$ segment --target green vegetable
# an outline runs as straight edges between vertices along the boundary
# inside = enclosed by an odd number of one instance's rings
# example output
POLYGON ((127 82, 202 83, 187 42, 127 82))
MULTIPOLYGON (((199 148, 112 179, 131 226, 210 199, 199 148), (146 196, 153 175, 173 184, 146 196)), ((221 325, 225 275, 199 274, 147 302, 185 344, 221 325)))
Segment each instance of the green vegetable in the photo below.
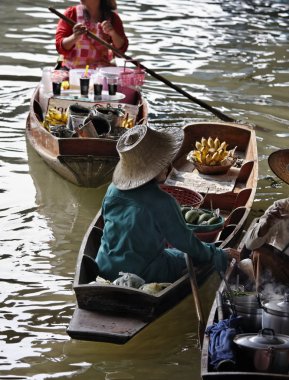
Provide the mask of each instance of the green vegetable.
POLYGON ((199 225, 204 222, 209 220, 212 216, 212 214, 210 213, 204 213, 198 217, 197 224, 199 225))
POLYGON ((194 209, 192 209, 188 211, 185 215, 185 220, 189 223, 193 224, 197 221, 199 217, 199 213, 198 210, 194 209))
POLYGON ((208 226, 209 225, 217 224, 219 222, 220 218, 216 216, 214 216, 210 218, 207 222, 208 226))
POLYGON ((181 209, 182 214, 185 218, 185 214, 192 209, 190 208, 192 207, 186 206, 182 206, 181 209))

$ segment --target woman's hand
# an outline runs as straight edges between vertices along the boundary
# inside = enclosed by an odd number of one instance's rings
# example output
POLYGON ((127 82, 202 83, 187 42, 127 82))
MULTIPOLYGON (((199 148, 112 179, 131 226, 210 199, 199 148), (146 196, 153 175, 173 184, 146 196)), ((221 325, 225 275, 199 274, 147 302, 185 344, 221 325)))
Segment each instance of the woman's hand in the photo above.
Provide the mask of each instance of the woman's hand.
POLYGON ((237 264, 240 260, 240 252, 237 250, 233 248, 226 248, 222 250, 227 253, 228 259, 229 260, 235 259, 237 262, 237 264))
POLYGON ((78 40, 83 34, 87 33, 87 27, 84 25, 80 23, 78 23, 73 26, 73 35, 75 40, 78 40))
POLYGON ((108 20, 106 20, 101 23, 101 26, 102 30, 105 34, 109 34, 107 35, 112 36, 115 32, 113 27, 110 21, 108 20))
POLYGON ((99 27, 103 33, 109 35, 115 48, 120 49, 123 45, 125 41, 124 38, 119 35, 113 27, 110 21, 111 20, 106 20, 99 24, 99 27))
POLYGON ((62 47, 66 50, 68 51, 72 49, 74 46, 76 42, 83 34, 87 33, 87 29, 86 26, 80 23, 76 23, 73 27, 72 29, 72 33, 70 36, 63 38, 62 43, 62 47))

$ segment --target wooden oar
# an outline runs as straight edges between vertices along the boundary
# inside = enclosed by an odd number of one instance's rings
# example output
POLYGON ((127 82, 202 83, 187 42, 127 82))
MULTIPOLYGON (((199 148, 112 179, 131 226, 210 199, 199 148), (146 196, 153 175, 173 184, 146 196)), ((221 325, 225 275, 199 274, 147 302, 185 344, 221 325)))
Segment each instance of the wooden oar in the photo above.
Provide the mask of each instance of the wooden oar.
POLYGON ((217 309, 218 321, 222 321, 224 318, 222 302, 222 295, 220 291, 216 291, 216 299, 217 309))
MULTIPOLYGON (((181 88, 164 77, 157 73, 153 70, 148 68, 136 60, 119 51, 119 50, 112 45, 108 43, 90 31, 87 31, 87 35, 93 39, 97 41, 111 50, 118 56, 132 62, 136 66, 141 68, 153 77, 159 80, 175 90, 197 104, 211 112, 219 118, 224 121, 231 122, 235 122, 236 120, 226 115, 220 111, 193 96, 181 88)), ((72 27, 76 24, 73 20, 64 15, 52 7, 50 7, 47 9, 68 23, 72 27)))
POLYGON ((186 260, 192 291, 195 306, 198 319, 198 334, 200 345, 200 347, 202 347, 205 329, 205 324, 203 311, 199 295, 198 287, 196 277, 195 271, 191 257, 189 255, 185 254, 186 260))

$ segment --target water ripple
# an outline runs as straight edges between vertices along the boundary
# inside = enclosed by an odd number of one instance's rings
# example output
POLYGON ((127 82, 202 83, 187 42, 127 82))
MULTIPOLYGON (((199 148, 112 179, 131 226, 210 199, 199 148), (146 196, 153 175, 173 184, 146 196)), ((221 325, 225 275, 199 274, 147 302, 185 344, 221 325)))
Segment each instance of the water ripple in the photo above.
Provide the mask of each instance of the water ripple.
MULTIPOLYGON (((57 17, 46 8, 51 5, 62 12, 67 5, 65 0, 39 0, 36 6, 33 0, 24 0, 15 6, 12 2, 0 2, 1 61, 0 66, 0 254, 0 307, 2 312, 0 318, 0 377, 39 380, 50 378, 106 379, 190 379, 199 377, 199 354, 196 337, 197 326, 191 297, 123 347, 71 340, 65 331, 73 312, 75 301, 72 285, 77 255, 81 240, 91 220, 100 206, 105 189, 82 189, 68 183, 51 170, 26 143, 25 136, 26 119, 31 95, 40 78, 42 67, 54 65, 57 56, 54 43, 54 36, 57 17)), ((267 160, 269 154, 280 147, 288 147, 288 86, 288 27, 289 5, 287 0, 216 0, 174 0, 167 2, 160 0, 119 0, 118 5, 130 42, 128 54, 198 98, 229 115, 256 125, 260 176, 253 214, 259 215, 273 200, 287 195, 287 188, 270 171, 267 160)), ((143 91, 149 103, 149 123, 154 126, 183 125, 192 121, 212 119, 213 115, 156 79, 147 76, 143 91)), ((209 306, 217 284, 212 281, 205 292, 206 306, 209 306)))

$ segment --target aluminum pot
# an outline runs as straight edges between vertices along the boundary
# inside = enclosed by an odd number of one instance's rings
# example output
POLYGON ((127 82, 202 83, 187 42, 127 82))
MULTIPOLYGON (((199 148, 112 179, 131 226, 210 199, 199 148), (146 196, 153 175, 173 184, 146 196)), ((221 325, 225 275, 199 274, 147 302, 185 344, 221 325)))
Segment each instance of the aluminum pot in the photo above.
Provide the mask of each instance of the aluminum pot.
POLYGON ((254 307, 246 305, 235 305, 235 310, 236 308, 237 315, 242 317, 240 324, 244 331, 249 332, 258 332, 262 327, 262 308, 258 307, 254 307))
POLYGON ((283 300, 277 299, 271 299, 270 301, 263 303, 262 308, 263 308, 262 313, 262 328, 268 328, 273 329, 276 333, 289 335, 289 293, 285 294, 285 295, 283 300))
POLYGON ((246 366, 246 370, 252 370, 260 372, 267 372, 288 374, 289 366, 289 335, 275 334, 272 329, 261 329, 258 333, 242 334, 236 335, 233 340, 238 348, 238 357, 242 358, 243 366, 246 366))
POLYGON ((237 314, 243 318, 240 322, 241 326, 245 332, 250 333, 254 332, 258 332, 262 327, 262 309, 259 302, 258 297, 256 293, 251 293, 253 294, 247 295, 233 296, 233 301, 237 314))
POLYGON ((92 110, 93 114, 97 116, 105 118, 110 124, 112 131, 114 128, 118 128, 122 126, 122 123, 124 119, 124 112, 123 110, 119 108, 107 107, 99 107, 92 110))
POLYGON ((83 122, 90 112, 90 109, 86 107, 82 106, 77 103, 73 104, 71 104, 68 109, 69 119, 68 117, 67 128, 68 128, 73 131, 77 126, 78 128, 81 123, 83 126, 83 122), (78 122, 76 126, 73 119, 74 117, 79 119, 79 124, 78 122))

